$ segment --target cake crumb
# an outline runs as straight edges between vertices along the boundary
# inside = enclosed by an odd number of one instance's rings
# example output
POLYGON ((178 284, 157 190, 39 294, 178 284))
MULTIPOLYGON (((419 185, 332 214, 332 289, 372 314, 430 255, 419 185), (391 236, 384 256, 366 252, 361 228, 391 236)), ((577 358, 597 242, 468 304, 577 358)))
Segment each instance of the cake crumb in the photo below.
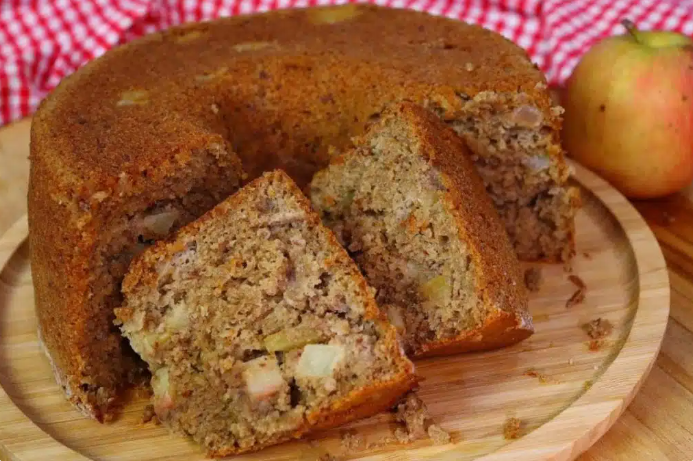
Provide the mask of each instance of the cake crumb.
POLYGON ((574 292, 574 294, 567 300, 566 304, 566 308, 571 308, 574 306, 583 302, 585 298, 585 294, 583 289, 579 289, 574 292))
POLYGON ((583 389, 586 391, 590 389, 592 387, 593 383, 591 380, 586 380, 583 384, 583 389))
POLYGON ((592 258, 591 254, 590 253, 585 251, 585 252, 582 253, 583 257, 586 259, 591 260, 592 258))
POLYGON ((431 424, 428 429, 427 432, 429 436, 433 441, 435 445, 443 445, 451 442, 451 437, 449 433, 436 424, 431 424))
POLYGON ((610 335, 613 329, 611 322, 607 319, 598 318, 582 325, 581 327, 584 332, 591 338, 595 340, 603 338, 610 335))
POLYGON ((156 414, 154 410, 154 406, 152 404, 148 404, 144 409, 141 420, 141 423, 144 424, 151 422, 157 425, 161 424, 160 423, 156 414))
POLYGON ((520 438, 522 430, 522 421, 516 417, 512 417, 507 419, 503 427, 503 435, 506 440, 511 440, 520 438))
MULTIPOLYGON (((409 393, 396 407, 397 412, 395 420, 405 425, 405 431, 411 441, 425 437, 426 433, 425 423, 428 417, 428 413, 424 403, 415 393, 409 393)), ((399 441, 401 438, 396 431, 395 434, 399 441)))
POLYGON ((358 434, 356 430, 352 429, 352 430, 343 431, 341 435, 341 445, 343 449, 350 451, 355 451, 360 449, 365 446, 365 441, 362 435, 358 434))
POLYGON ((535 267, 531 267, 526 269, 524 275, 524 280, 526 288, 531 292, 537 292, 540 290, 542 282, 542 273, 540 268, 535 267))
POLYGON ((573 274, 572 274, 567 278, 578 288, 566 302, 566 308, 570 308, 574 306, 583 302, 585 298, 586 286, 583 280, 579 277, 573 274))
POLYGON ((556 381, 549 377, 545 374, 533 368, 531 368, 524 372, 525 376, 537 378, 538 380, 541 384, 545 384, 556 383, 556 381))
POLYGON ((584 282, 579 276, 572 274, 568 276, 569 281, 571 281, 576 287, 581 288, 586 288, 586 284, 584 282))
POLYGON ((574 358, 571 357, 569 360, 569 365, 572 366, 574 365, 574 358))
POLYGON ((592 352, 597 352, 601 350, 607 343, 605 340, 601 339, 594 339, 590 341, 589 340, 588 347, 589 351, 592 352))
POLYGON ((401 428, 397 428, 394 432, 395 439, 399 442, 399 443, 404 444, 410 443, 413 439, 409 433, 405 429, 401 428))
POLYGON ((397 428, 394 433, 395 438, 401 443, 408 443, 429 436, 435 444, 442 444, 449 443, 450 435, 442 428, 433 422, 423 401, 414 393, 408 393, 400 402, 396 407, 396 421, 404 425, 404 427, 397 428))

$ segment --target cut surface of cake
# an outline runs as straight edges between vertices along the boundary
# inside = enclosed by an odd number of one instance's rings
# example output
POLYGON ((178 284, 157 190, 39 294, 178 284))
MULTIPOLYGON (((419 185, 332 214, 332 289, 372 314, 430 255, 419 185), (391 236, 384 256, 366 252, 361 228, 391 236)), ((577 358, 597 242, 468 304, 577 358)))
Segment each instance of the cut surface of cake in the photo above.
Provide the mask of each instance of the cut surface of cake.
POLYGON ((377 300, 402 335, 408 352, 418 355, 429 355, 494 348, 515 343, 531 335, 533 330, 519 264, 505 231, 461 140, 433 114, 413 104, 404 103, 388 109, 377 122, 371 125, 365 135, 355 139, 355 148, 334 158, 329 167, 317 173, 310 185, 310 197, 326 225, 332 229, 357 262, 370 284, 378 290, 377 300))
POLYGON ((160 420, 176 432, 189 435, 215 456, 250 451, 384 410, 415 384, 413 366, 398 343, 396 330, 379 311, 371 290, 351 259, 311 208, 308 200, 286 174, 278 170, 261 176, 167 241, 158 242, 134 262, 123 283, 124 306, 115 310, 124 335, 152 370, 153 405, 160 420))

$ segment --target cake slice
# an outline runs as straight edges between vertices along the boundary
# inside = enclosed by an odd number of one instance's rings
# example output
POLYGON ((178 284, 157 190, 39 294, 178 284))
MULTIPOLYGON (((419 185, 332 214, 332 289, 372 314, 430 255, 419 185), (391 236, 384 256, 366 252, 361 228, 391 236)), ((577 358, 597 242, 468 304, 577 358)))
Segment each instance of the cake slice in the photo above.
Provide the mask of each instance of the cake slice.
POLYGON ((419 356, 488 349, 509 345, 527 338, 534 330, 527 310, 528 298, 522 282, 520 267, 508 237, 460 138, 431 113, 416 105, 404 103, 390 108, 355 141, 355 149, 334 158, 329 166, 315 175, 310 185, 310 194, 313 204, 320 212, 325 224, 332 228, 361 268, 369 283, 378 290, 377 300, 387 313, 392 323, 400 329, 408 353, 419 356))
POLYGON ((286 174, 276 170, 260 177, 167 240, 155 244, 133 262, 123 282, 124 306, 115 310, 118 323, 135 351, 146 361, 152 374, 153 402, 158 418, 177 433, 187 434, 206 448, 211 456, 223 456, 257 449, 302 435, 314 429, 330 427, 386 409, 415 384, 412 364, 403 353, 396 332, 378 308, 372 293, 357 267, 310 206, 309 201, 286 174))

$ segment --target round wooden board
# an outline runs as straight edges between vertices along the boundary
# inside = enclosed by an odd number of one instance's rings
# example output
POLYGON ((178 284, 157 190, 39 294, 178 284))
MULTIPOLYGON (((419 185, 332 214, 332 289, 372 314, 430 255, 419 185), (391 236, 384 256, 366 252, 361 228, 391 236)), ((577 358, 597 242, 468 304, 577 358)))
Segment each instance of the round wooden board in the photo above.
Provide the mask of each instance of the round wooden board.
MULTIPOLYGON (((390 440, 396 427, 392 414, 383 414, 314 436, 311 441, 296 441, 235 458, 241 460, 317 460, 327 453, 338 459, 405 460, 561 461, 574 459, 605 433, 631 400, 655 361, 666 326, 669 308, 669 284, 664 260, 653 234, 634 208, 616 191, 592 173, 575 164, 575 178, 583 190, 583 207, 577 218, 577 255, 571 271, 587 284, 585 301, 568 309, 566 302, 577 289, 562 265, 542 265, 543 281, 540 291, 532 295, 530 307, 535 320, 536 334, 521 344, 499 351, 417 361, 417 372, 424 377, 419 393, 436 422, 452 434, 451 444, 435 445, 428 438, 404 445, 390 440), (593 344, 580 326, 597 318, 608 319, 614 326, 613 332, 600 344, 593 344), (522 421, 522 437, 511 441, 504 438, 504 423, 511 417, 522 421), (364 440, 360 447, 347 449, 341 441, 346 428, 364 440)), ((138 460, 204 460, 204 454, 188 440, 168 433, 163 427, 140 423, 146 401, 134 396, 114 423, 102 425, 83 417, 64 400, 38 344, 26 239, 27 225, 23 218, 0 239, 0 455, 19 461, 58 459, 138 460)))

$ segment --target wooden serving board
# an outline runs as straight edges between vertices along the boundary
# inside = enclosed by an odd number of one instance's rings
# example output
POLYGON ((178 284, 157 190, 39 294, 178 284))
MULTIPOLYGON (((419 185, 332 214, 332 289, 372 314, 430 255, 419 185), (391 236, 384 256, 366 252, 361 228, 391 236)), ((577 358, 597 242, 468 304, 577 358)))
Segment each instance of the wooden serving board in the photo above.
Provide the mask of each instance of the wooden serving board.
MULTIPOLYGON (((600 178, 575 164, 575 179, 583 189, 583 207, 577 218, 577 255, 571 271, 587 284, 586 300, 568 309, 566 302, 577 289, 563 265, 542 265, 543 283, 539 292, 532 295, 530 307, 536 324, 536 334, 521 344, 499 351, 417 361, 417 371, 423 378, 419 392, 435 421, 452 435, 451 444, 435 445, 428 438, 405 444, 388 440, 397 426, 392 415, 385 413, 313 436, 312 440, 291 442, 233 459, 281 461, 300 460, 349 459, 392 460, 571 461, 603 435, 634 396, 655 361, 665 331, 669 309, 669 285, 664 259, 654 236, 642 218, 624 198, 600 178), (597 318, 608 319, 614 326, 613 332, 600 344, 594 344, 580 326, 597 318), (508 418, 518 418, 522 423, 522 437, 508 441, 502 432, 508 418), (363 442, 359 447, 347 449, 342 437, 346 428, 363 442)), ((20 220, 0 238, 0 459, 19 460, 204 460, 204 453, 184 438, 169 434, 164 427, 140 423, 146 400, 133 396, 116 422, 103 425, 83 417, 65 401, 37 341, 31 276, 29 269, 26 219, 20 220)))

